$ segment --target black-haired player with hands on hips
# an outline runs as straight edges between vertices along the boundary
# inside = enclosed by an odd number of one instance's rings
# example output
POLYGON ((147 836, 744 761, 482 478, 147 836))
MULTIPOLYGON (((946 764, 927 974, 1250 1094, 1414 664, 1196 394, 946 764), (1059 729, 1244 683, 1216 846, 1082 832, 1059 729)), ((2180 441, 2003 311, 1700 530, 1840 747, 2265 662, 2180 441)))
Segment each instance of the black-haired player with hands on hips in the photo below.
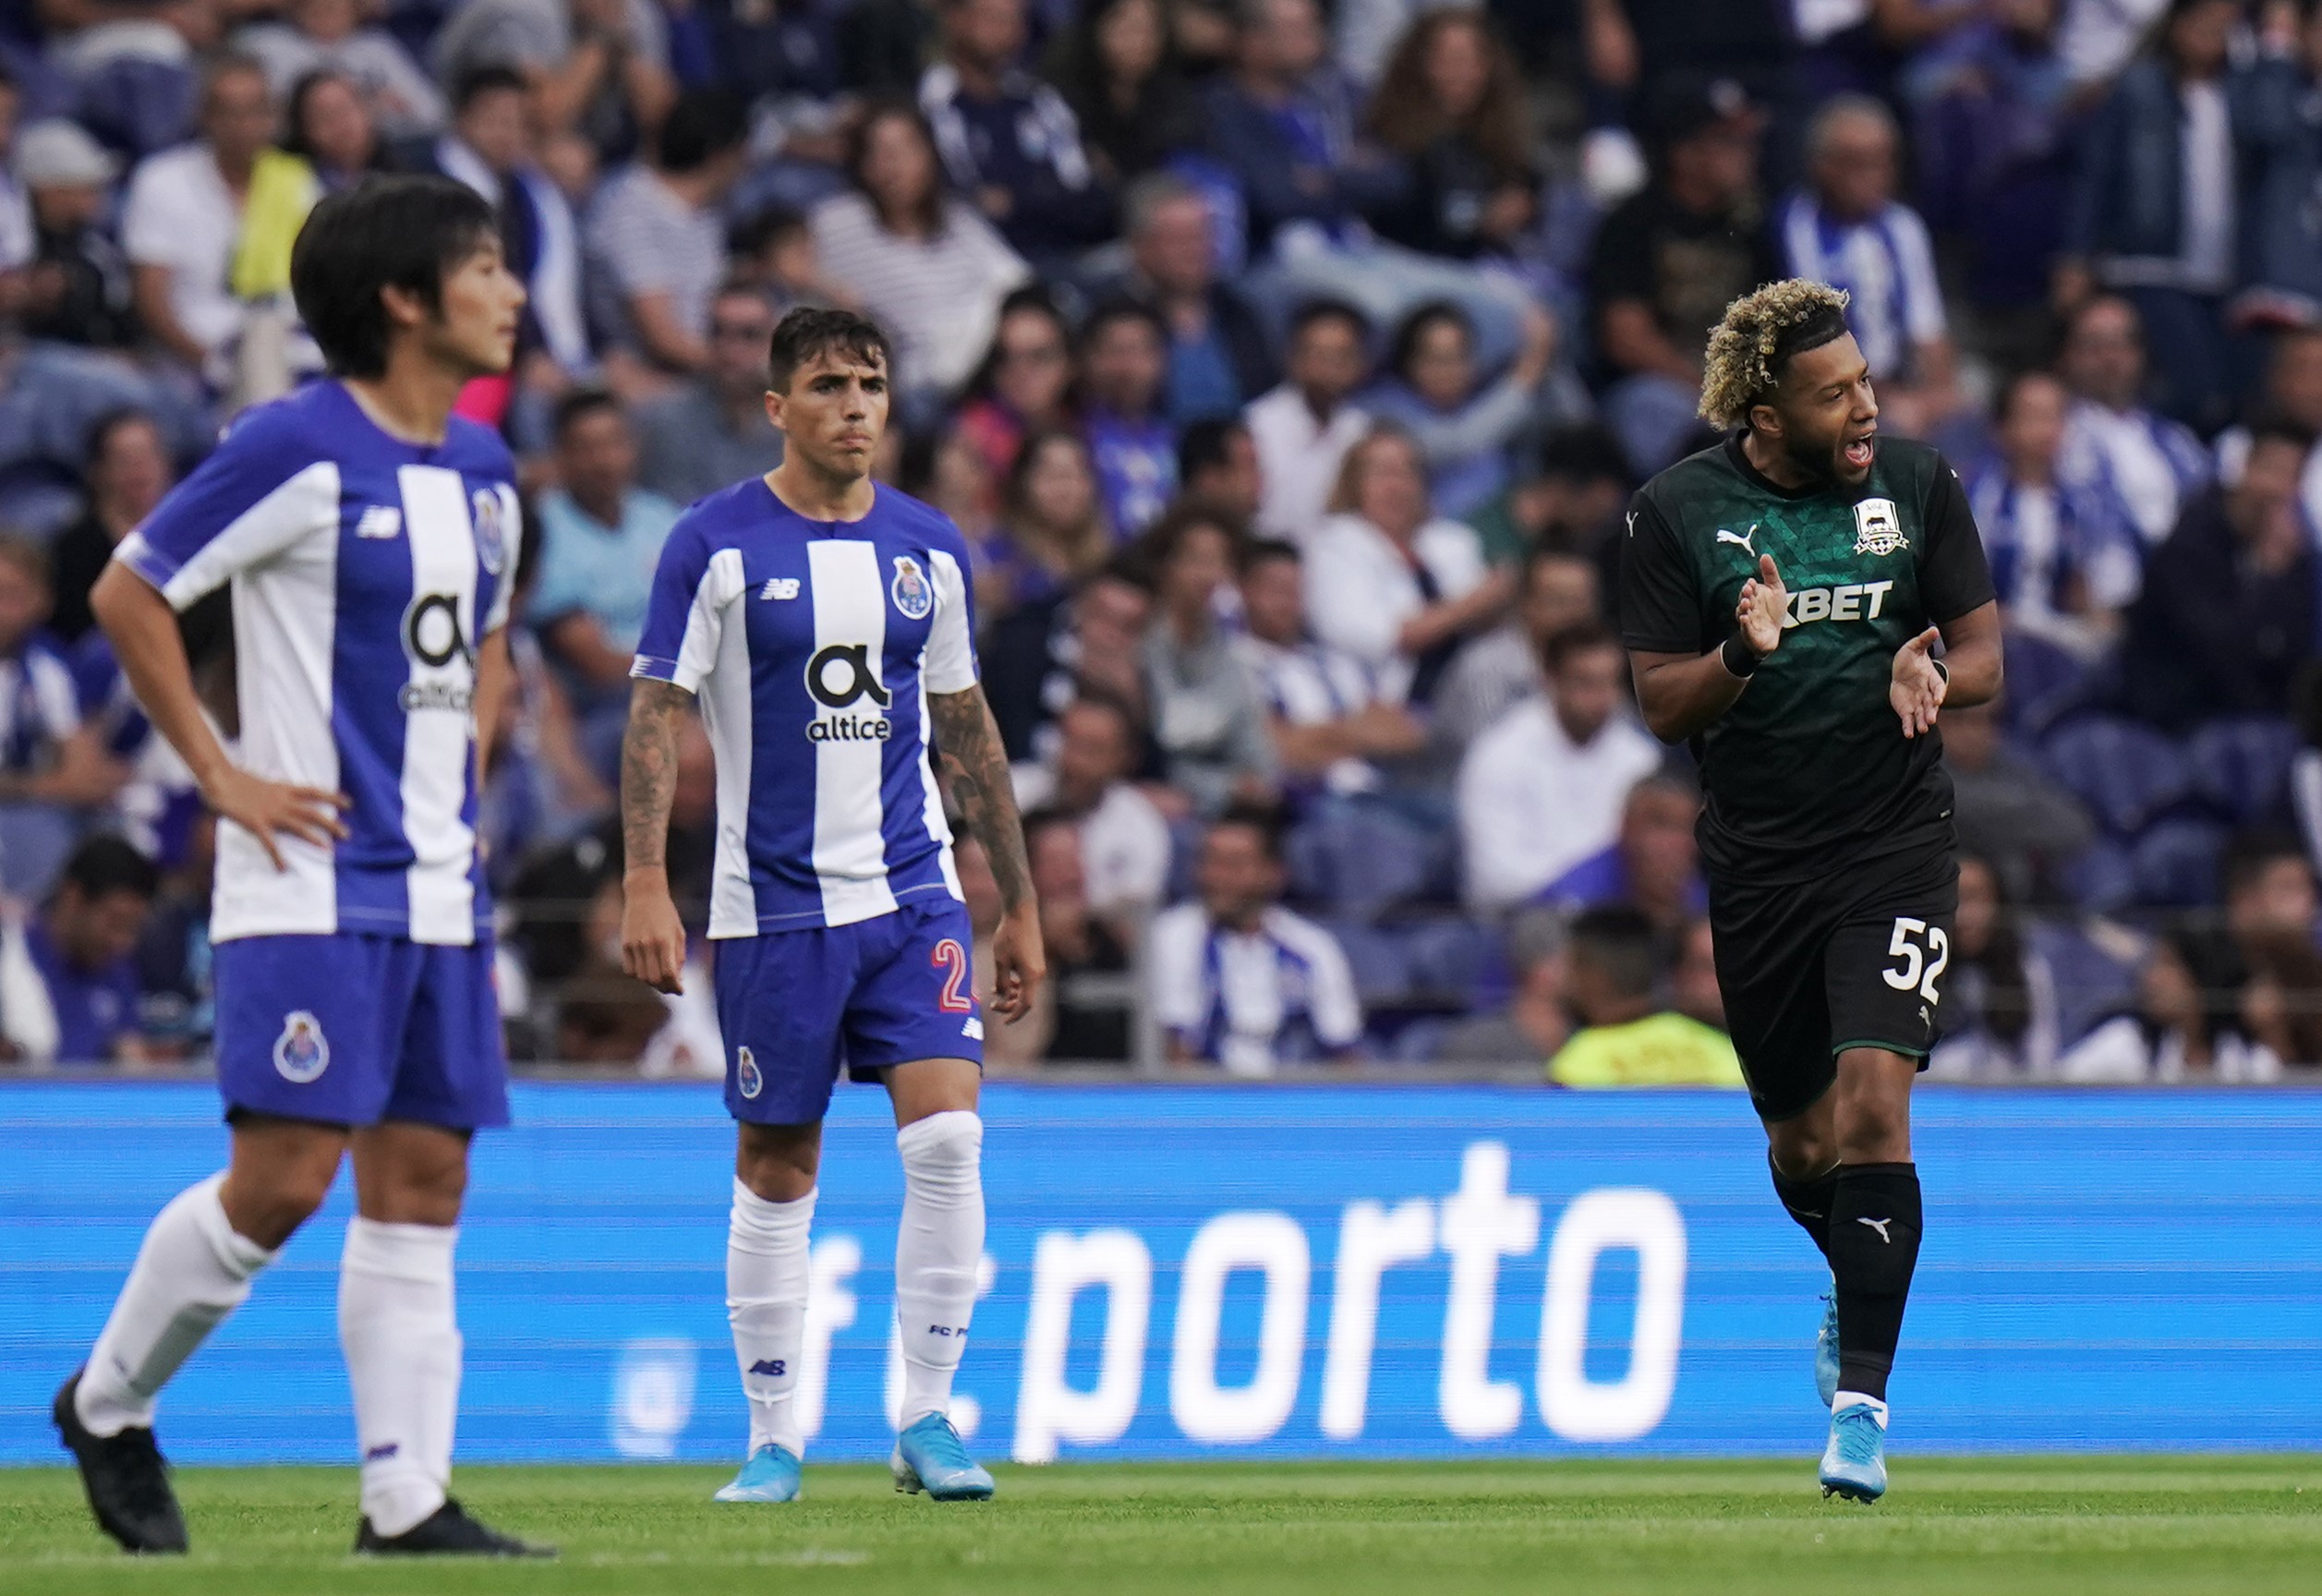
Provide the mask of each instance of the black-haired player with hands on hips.
POLYGON ((1829 1261, 1834 1289, 1818 1350, 1818 1392, 1832 1417, 1820 1477, 1826 1493, 1875 1501, 1886 1489, 1887 1388, 1922 1232, 1920 1191, 1910 1143, 1910 1090, 1939 1034, 1957 877, 1951 782, 1941 763, 1940 710, 1989 701, 2002 679, 1999 612, 1980 539, 1956 474, 1930 446, 1879 438, 1872 375, 1845 320, 1843 292, 1794 279, 1763 287, 1730 305, 1709 344, 1700 413, 1729 436, 1651 479, 1634 499, 1623 548, 1619 608, 1641 710, 1658 736, 1692 743, 1706 794, 1700 834, 1717 968, 1731 1032, 1766 1132, 1775 1192, 1829 1261))

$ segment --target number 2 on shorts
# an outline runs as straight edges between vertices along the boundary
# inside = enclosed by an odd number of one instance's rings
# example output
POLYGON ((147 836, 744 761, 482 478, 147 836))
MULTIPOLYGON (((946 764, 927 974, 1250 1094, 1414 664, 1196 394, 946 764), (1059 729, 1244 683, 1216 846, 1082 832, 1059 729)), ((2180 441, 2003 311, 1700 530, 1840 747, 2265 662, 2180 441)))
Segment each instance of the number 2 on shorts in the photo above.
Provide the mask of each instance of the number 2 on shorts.
POLYGON ((952 1013, 973 1013, 974 1000, 961 993, 968 977, 969 965, 967 954, 958 939, 945 938, 936 944, 931 952, 931 964, 949 972, 938 999, 939 1011, 952 1013))
POLYGON ((1914 917, 1899 916, 1895 921, 1888 952, 1904 961, 1898 968, 1882 969, 1881 974, 1890 986, 1905 992, 1915 987, 1930 1004, 1941 1000, 1934 983, 1948 966, 1949 940, 1942 928, 1914 917), (1911 939, 1916 936, 1922 939, 1924 947, 1911 939))

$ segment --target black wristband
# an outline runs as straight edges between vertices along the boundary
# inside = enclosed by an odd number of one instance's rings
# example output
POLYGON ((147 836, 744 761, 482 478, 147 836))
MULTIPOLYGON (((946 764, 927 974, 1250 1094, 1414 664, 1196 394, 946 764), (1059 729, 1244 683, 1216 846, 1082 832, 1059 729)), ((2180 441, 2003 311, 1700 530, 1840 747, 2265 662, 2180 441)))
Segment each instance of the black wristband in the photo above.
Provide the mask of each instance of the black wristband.
POLYGON ((1748 680, 1758 668, 1762 658, 1750 647, 1742 634, 1736 632, 1726 639, 1721 649, 1721 660, 1725 671, 1735 679, 1748 680))

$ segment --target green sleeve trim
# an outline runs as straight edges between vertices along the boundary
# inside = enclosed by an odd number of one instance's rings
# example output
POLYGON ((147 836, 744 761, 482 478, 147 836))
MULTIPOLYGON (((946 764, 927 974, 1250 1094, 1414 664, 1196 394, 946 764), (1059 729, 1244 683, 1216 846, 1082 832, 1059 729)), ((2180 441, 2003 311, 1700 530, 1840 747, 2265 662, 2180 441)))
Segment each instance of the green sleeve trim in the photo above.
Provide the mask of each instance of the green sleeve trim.
POLYGON ((1832 1045, 1831 1055, 1834 1061, 1842 1052, 1855 1048, 1870 1048, 1891 1052, 1905 1057, 1923 1059, 1929 1056, 1930 1049, 1902 1045, 1886 1040, 1868 1038, 1858 1038, 1836 1042, 1832 1045))

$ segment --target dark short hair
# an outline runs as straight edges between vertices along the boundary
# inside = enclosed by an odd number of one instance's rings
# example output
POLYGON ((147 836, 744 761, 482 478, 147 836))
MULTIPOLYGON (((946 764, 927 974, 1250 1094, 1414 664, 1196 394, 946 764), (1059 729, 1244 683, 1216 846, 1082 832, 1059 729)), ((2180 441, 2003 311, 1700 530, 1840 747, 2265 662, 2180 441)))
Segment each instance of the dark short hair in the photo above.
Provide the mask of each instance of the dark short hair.
POLYGON ((786 393, 797 369, 818 357, 835 352, 851 357, 861 364, 891 365, 891 347, 882 329, 869 318, 846 310, 800 307, 784 314, 768 341, 768 386, 777 393, 786 393))
POLYGON ((0 530, 0 563, 14 567, 30 582, 44 587, 51 585, 51 561, 47 548, 31 538, 12 531, 0 530))
POLYGON ((755 256, 783 236, 806 231, 808 224, 803 213, 788 205, 771 203, 753 212, 731 228, 728 235, 729 254, 741 257, 755 256))
POLYGON ((131 425, 142 425, 155 429, 157 437, 161 435, 159 424, 149 411, 134 405, 121 405, 102 413, 90 426, 85 435, 83 453, 83 470, 92 470, 112 444, 115 433, 131 425))
POLYGON ((1083 682, 1074 684, 1073 695, 1059 713, 1058 719, 1074 709, 1092 707, 1116 718, 1133 755, 1143 730, 1143 724, 1135 707, 1129 700, 1108 688, 1083 682))
POLYGON ((1168 326, 1156 309, 1142 301, 1125 298, 1114 298, 1102 303, 1090 312, 1081 329, 1079 346, 1084 351, 1092 347, 1106 328, 1119 322, 1132 321, 1146 326, 1166 351, 1169 342, 1168 326))
POLYGON ((1345 300, 1330 297, 1317 297, 1303 301, 1293 311, 1288 323, 1288 335, 1293 342, 1314 325, 1326 320, 1339 320, 1350 328, 1358 341, 1367 345, 1372 331, 1370 320, 1361 309, 1345 300))
POLYGON ((1609 625, 1600 620, 1590 619, 1578 622, 1556 632, 1542 644, 1541 649, 1543 665, 1551 674, 1558 673, 1571 661, 1581 654, 1601 649, 1619 652, 1622 647, 1619 638, 1609 625))
POLYGON ((1229 441, 1236 435, 1249 436, 1247 425, 1237 417, 1207 417, 1189 424, 1180 435, 1177 455, 1179 483, 1189 483, 1201 472, 1228 464, 1229 441))
POLYGON ((488 201, 458 181, 432 175, 374 176, 319 201, 294 243, 290 281, 297 311, 336 376, 375 378, 385 370, 391 323, 381 295, 390 286, 416 296, 431 309, 440 309, 443 277, 498 235, 498 223, 488 201))
POLYGON ((116 892, 127 891, 149 901, 158 890, 159 877, 156 865, 125 839, 110 833, 96 833, 82 840, 67 861, 59 883, 76 889, 85 901, 98 900, 116 892))
POLYGON ((1575 918, 1569 929, 1570 957, 1575 963, 1588 963, 1604 973, 1623 998, 1651 995, 1658 973, 1659 957, 1653 925, 1641 911, 1625 904, 1605 904, 1587 910, 1575 918))
POLYGON ((1146 530, 1139 540, 1150 569, 1157 574, 1178 555, 1187 539, 1196 531, 1204 528, 1216 532, 1227 541, 1228 560, 1238 563, 1241 552, 1234 527, 1223 516, 1199 501, 1181 501, 1168 507, 1146 530))
POLYGON ((571 429, 587 417, 601 412, 608 412, 625 417, 626 411, 619 398, 609 390, 598 387, 582 387, 570 392, 558 401, 551 413, 551 438, 558 442, 563 441, 571 429))
POLYGON ((1594 573, 1598 570, 1597 562, 1591 556, 1564 543, 1545 539, 1528 545, 1521 559, 1519 570, 1519 590, 1528 589, 1536 573, 1543 567, 1552 564, 1578 564, 1594 573))
POLYGON ((2044 367, 2033 366, 2015 370, 2003 381, 1993 402, 1992 419, 1995 424, 2004 424, 2010 419, 2025 390, 2034 382, 2045 381, 2062 388, 2066 386, 2055 372, 2044 367))
POLYGON ((715 159, 744 145, 749 133, 746 103, 732 92, 721 90, 701 90, 683 93, 668 112, 657 134, 654 146, 659 165, 667 172, 683 174, 698 171, 715 159))
POLYGON ((2231 836, 2219 860, 2219 877, 2225 896, 2230 897, 2253 884, 2272 864, 2286 858, 2304 864, 2306 857, 2299 834, 2285 828, 2263 827, 2243 829, 2231 836))
POLYGON ((1028 853, 1033 849, 1038 837, 1047 832, 1059 829, 1077 832, 1079 822, 1054 806, 1044 805, 1022 815, 1021 826, 1028 853))
POLYGON ((1586 422, 1559 428, 1548 433, 1540 443, 1538 465, 1541 476, 1578 481, 1609 480, 1628 484, 1634 481, 1625 452, 1617 437, 1601 423, 1586 422))
POLYGON ((493 64, 475 67, 462 74, 455 82, 452 103, 454 114, 464 113, 474 101, 488 93, 507 91, 522 94, 527 91, 527 80, 512 66, 493 64))
POLYGON ((1265 563, 1276 562, 1287 562, 1296 564, 1302 564, 1302 552, 1295 543, 1281 538, 1262 538, 1251 539, 1243 548, 1240 568, 1245 576, 1265 563))
POLYGON ((1263 851, 1271 861, 1279 864, 1283 858, 1282 840, 1284 825, 1280 812, 1272 805, 1243 800, 1229 804, 1208 826, 1205 837, 1229 827, 1248 828, 1257 835, 1263 851))
POLYGON ((2268 413, 2258 417, 2250 427, 2250 446, 2253 453, 2258 445, 2268 442, 2282 443, 2297 449, 2303 453, 2311 451, 2316 442, 2314 431, 2289 417, 2279 413, 2268 413))

